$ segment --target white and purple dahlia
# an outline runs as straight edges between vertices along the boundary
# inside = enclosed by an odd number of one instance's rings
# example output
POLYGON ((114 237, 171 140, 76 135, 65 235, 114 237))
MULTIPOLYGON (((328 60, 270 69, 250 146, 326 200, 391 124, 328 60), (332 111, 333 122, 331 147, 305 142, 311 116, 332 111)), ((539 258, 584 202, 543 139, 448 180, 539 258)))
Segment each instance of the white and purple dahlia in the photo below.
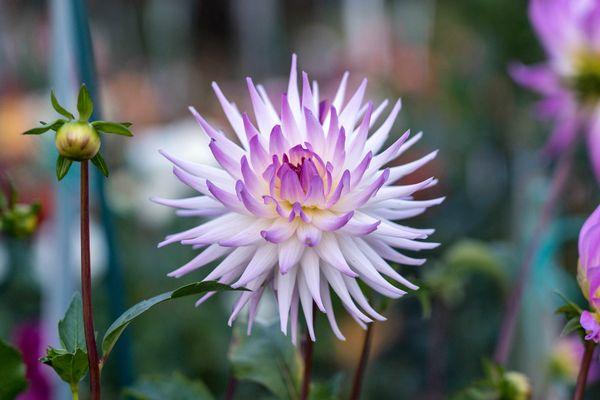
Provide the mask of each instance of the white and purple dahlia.
MULTIPOLYGON (((344 339, 335 320, 330 293, 331 287, 349 314, 362 326, 375 320, 386 320, 370 304, 359 285, 360 281, 384 296, 397 299, 407 293, 390 282, 415 291, 417 287, 397 272, 388 262, 419 266, 426 260, 408 257, 395 249, 415 251, 434 248, 439 244, 421 241, 433 233, 433 229, 417 229, 392 222, 422 214, 428 207, 441 203, 443 199, 415 200, 412 194, 437 183, 433 177, 417 184, 394 185, 398 180, 419 168, 435 157, 436 151, 410 163, 386 168, 389 163, 408 150, 422 135, 409 138, 409 130, 387 148, 383 149, 401 106, 399 99, 383 123, 376 124, 388 101, 374 109, 372 102, 363 103, 366 86, 365 79, 348 101, 345 96, 349 73, 345 73, 333 100, 320 100, 317 82, 310 84, 307 74, 302 72, 302 91, 300 95, 297 83, 296 57, 293 55, 288 90, 281 97, 281 105, 278 112, 263 88, 247 80, 255 121, 226 99, 216 82, 213 87, 239 144, 229 139, 225 133, 213 127, 194 108, 190 109, 205 133, 210 137, 210 148, 219 166, 191 163, 162 152, 173 164, 174 176, 200 194, 195 197, 174 200, 155 198, 155 202, 178 209, 177 215, 206 217, 208 221, 191 229, 168 236, 159 246, 177 242, 204 250, 187 264, 170 273, 171 277, 180 277, 218 260, 218 264, 204 279, 249 289, 241 293, 234 305, 229 324, 247 307, 249 333, 264 289, 271 287, 277 300, 282 331, 286 334, 290 323, 292 340, 296 340, 299 310, 301 306, 310 336, 314 340, 313 305, 326 315, 336 337, 344 339)), ((199 299, 199 304, 212 294, 199 299)))

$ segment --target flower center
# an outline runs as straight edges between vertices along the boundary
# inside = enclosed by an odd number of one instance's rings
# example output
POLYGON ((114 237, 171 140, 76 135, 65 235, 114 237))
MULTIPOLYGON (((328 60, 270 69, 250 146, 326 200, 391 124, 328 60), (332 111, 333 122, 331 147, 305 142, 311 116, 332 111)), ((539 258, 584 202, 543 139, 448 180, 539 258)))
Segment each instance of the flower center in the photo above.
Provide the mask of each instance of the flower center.
POLYGON ((597 102, 600 98, 600 53, 589 53, 580 57, 576 66, 576 73, 571 79, 571 85, 575 91, 580 102, 585 103, 597 102))
POLYGON ((270 195, 275 198, 292 206, 297 203, 303 207, 324 207, 325 199, 331 188, 331 172, 319 156, 310 149, 297 144, 281 156, 281 160, 277 155, 273 155, 273 163, 265 170, 264 177, 269 181, 270 195))

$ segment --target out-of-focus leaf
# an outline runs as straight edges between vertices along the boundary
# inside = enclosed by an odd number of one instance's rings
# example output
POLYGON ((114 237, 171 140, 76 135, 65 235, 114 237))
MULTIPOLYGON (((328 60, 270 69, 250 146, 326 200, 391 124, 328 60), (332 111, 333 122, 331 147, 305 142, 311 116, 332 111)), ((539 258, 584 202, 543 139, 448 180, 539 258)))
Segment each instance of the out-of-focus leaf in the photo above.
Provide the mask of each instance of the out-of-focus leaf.
POLYGON ((82 299, 80 293, 76 292, 72 297, 68 308, 63 319, 60 320, 58 324, 58 330, 61 343, 68 352, 74 352, 78 349, 87 350, 85 340, 83 314, 82 307, 82 299))
POLYGON ((91 97, 87 88, 84 83, 82 84, 78 96, 77 104, 77 108, 79 113, 79 119, 82 121, 87 121, 91 116, 93 112, 93 103, 91 97))
POLYGON ((562 336, 566 336, 575 331, 579 330, 583 330, 580 323, 580 318, 576 317, 573 317, 566 323, 560 335, 562 336))
POLYGON ((310 392, 309 396, 309 400, 339 400, 341 397, 342 386, 343 380, 343 374, 338 372, 333 378, 328 381, 324 382, 316 382, 312 383, 310 392))
POLYGON ((72 352, 61 349, 56 349, 49 347, 47 350, 47 355, 40 360, 42 362, 52 367, 63 381, 67 382, 72 387, 77 385, 85 376, 88 370, 87 352, 79 348, 72 352))
POLYGON ((229 359, 232 365, 234 374, 237 379, 253 381, 262 385, 268 389, 279 399, 298 399, 300 394, 300 385, 302 370, 302 362, 298 349, 291 344, 290 338, 281 333, 277 324, 264 325, 259 323, 255 323, 251 337, 247 335, 241 323, 234 328, 234 339, 229 354, 229 359))
POLYGON ((2 340, 0 340, 0 400, 7 400, 16 398, 17 395, 26 389, 27 383, 25 376, 26 369, 19 351, 2 340))
POLYGON ((133 385, 125 390, 125 397, 129 399, 142 400, 213 400, 214 396, 210 392, 203 382, 195 380, 193 382, 177 372, 170 376, 149 376, 141 379, 133 385))
POLYGON ((504 269, 493 252, 488 244, 478 241, 465 239, 458 242, 451 246, 445 254, 444 259, 445 263, 453 269, 462 273, 469 272, 482 272, 502 283, 506 278, 504 269))
POLYGON ((205 281, 203 282, 197 282, 186 285, 172 291, 166 292, 146 300, 141 301, 127 310, 118 318, 111 325, 105 333, 102 343, 103 358, 106 359, 122 333, 131 322, 145 312, 156 305, 169 300, 192 295, 202 294, 208 292, 234 290, 247 290, 245 289, 234 289, 227 285, 224 285, 214 281, 205 281))

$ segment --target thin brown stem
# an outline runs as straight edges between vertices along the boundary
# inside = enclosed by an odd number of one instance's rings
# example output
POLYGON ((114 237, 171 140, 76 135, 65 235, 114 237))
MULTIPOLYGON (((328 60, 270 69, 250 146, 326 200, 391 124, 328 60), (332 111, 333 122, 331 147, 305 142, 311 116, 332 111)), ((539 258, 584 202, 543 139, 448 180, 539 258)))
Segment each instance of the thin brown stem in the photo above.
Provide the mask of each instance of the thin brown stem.
POLYGON ((89 186, 88 161, 81 161, 81 206, 80 220, 81 232, 81 284, 83 308, 83 313, 85 337, 87 349, 90 375, 90 391, 92 400, 100 400, 100 380, 99 363, 94 331, 93 313, 91 289, 90 244, 89 217, 89 186))
POLYGON ((225 400, 233 400, 234 396, 237 386, 237 380, 234 375, 232 370, 231 370, 227 386, 225 396, 225 400))
POLYGON ((304 365, 303 377, 301 389, 301 395, 300 400, 307 400, 310 392, 310 387, 312 371, 313 347, 314 344, 311 338, 307 329, 305 334, 303 355, 304 365))
POLYGON ((595 343, 592 341, 585 341, 585 350, 583 355, 575 389, 573 400, 583 400, 586 387, 587 378, 594 352, 595 348, 595 343))
POLYGON ((550 192, 543 206, 541 213, 534 230, 533 235, 526 249, 524 257, 518 269, 515 285, 513 286, 506 303, 505 312, 501 323, 500 332, 496 346, 494 358, 498 364, 505 365, 508 360, 512 346, 516 327, 523 297, 524 290, 529 279, 533 262, 540 246, 542 238, 551 220, 556 208, 559 199, 563 191, 570 173, 571 169, 573 154, 573 145, 562 153, 559 160, 553 175, 550 192))
POLYGON ((360 397, 360 393, 362 388, 362 384, 366 370, 369 355, 371 346, 374 323, 369 323, 367 327, 364 337, 361 354, 357 368, 354 375, 352 387, 351 392, 349 399, 352 400, 358 400, 360 397))

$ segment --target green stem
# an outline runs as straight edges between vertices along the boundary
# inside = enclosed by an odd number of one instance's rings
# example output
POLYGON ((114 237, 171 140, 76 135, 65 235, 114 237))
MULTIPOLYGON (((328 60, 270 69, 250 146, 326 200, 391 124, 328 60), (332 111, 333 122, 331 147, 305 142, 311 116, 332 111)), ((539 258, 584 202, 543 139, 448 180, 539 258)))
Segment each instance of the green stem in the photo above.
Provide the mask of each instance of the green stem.
POLYGON ((71 390, 72 394, 72 399, 75 400, 79 400, 79 397, 78 384, 72 384, 74 385, 70 385, 71 390))

